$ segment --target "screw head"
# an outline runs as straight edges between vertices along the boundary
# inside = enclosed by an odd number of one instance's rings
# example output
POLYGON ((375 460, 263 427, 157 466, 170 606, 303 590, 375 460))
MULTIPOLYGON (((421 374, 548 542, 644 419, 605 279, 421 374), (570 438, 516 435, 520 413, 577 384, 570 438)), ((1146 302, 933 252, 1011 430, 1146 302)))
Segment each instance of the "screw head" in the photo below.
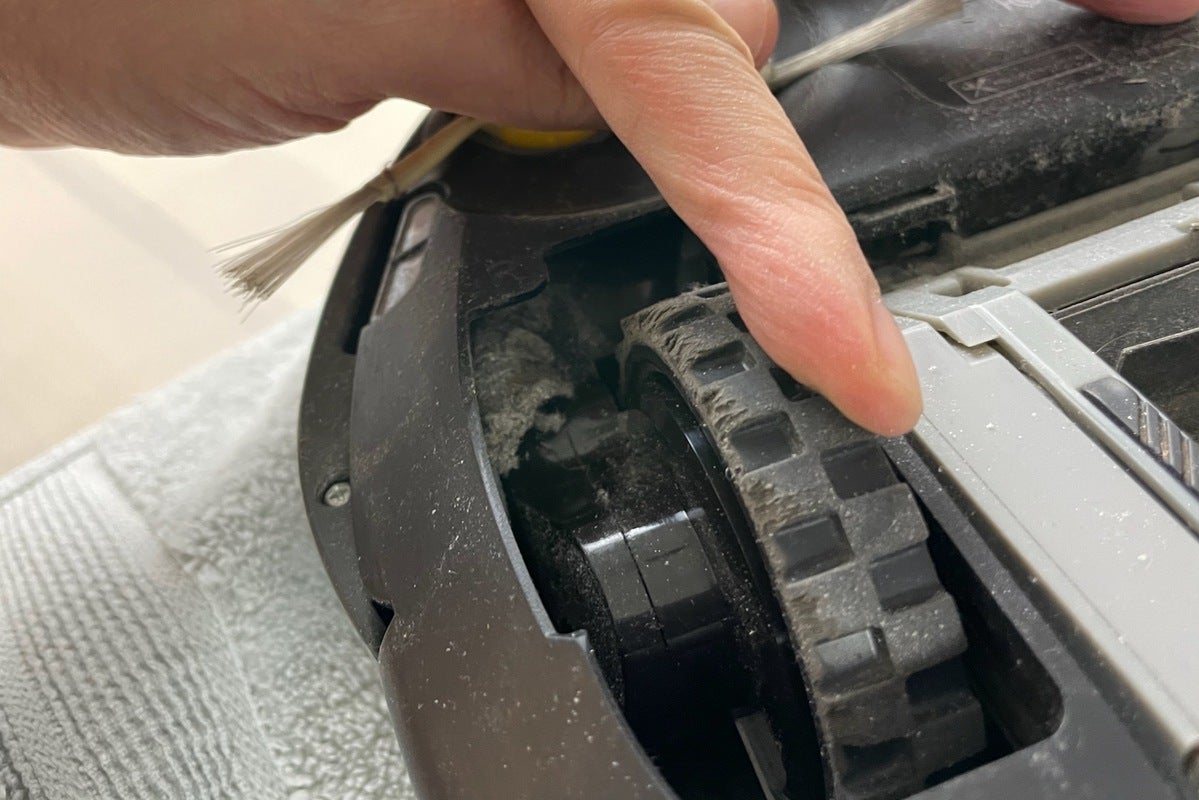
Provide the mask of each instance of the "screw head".
POLYGON ((348 481, 338 481, 328 486, 322 496, 322 501, 325 505, 336 508, 342 507, 349 503, 351 496, 351 487, 348 481))

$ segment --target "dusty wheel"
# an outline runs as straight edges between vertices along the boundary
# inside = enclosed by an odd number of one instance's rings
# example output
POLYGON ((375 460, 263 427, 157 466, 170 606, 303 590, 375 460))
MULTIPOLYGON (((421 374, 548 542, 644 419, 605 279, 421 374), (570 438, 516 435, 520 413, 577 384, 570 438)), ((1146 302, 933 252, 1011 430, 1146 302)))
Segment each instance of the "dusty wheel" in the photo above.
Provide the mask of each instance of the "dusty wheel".
POLYGON ((907 796, 986 747, 983 716, 958 661, 967 644, 955 604, 941 584, 927 548, 928 529, 913 495, 895 473, 877 438, 844 420, 827 402, 806 390, 774 366, 745 330, 725 288, 717 285, 664 301, 625 320, 621 352, 622 388, 628 407, 639 407, 650 387, 668 382, 685 401, 727 468, 726 473, 760 552, 791 637, 821 741, 828 786, 835 797, 885 800, 907 796))

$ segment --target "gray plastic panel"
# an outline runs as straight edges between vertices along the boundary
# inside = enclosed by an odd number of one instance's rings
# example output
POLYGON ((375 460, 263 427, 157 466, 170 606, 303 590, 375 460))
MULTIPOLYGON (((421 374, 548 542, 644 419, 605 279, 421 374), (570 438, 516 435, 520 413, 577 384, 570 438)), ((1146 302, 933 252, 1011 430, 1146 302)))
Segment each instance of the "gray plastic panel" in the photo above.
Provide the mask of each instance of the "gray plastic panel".
POLYGON ((1199 498, 1183 481, 1191 451, 1156 440, 1176 428, 1158 413, 1151 430, 1134 429, 1093 397, 1096 386, 1126 386, 1114 371, 1047 312, 1199 258, 1199 200, 1190 200, 1090 238, 1001 269, 963 268, 935 279, 913 282, 886 296, 888 306, 899 316, 922 378, 927 407, 914 436, 986 521, 1003 553, 1018 566, 1070 635, 1085 644, 1094 676, 1141 734, 1172 755, 1166 769, 1183 782, 1199 751, 1199 637, 1199 498))
POLYGON ((943 468, 945 476, 969 498, 1022 570, 1094 655, 1093 665, 1108 678, 1098 680, 1119 695, 1109 698, 1118 706, 1133 706, 1144 730, 1175 754, 1172 773, 1181 778, 1187 756, 1199 746, 1199 648, 1189 645, 1199 639, 1199 550, 1193 533, 1167 509, 1008 359, 988 346, 968 349, 952 344, 925 324, 907 323, 905 332, 922 377, 927 400, 915 437, 943 468))
POLYGON ((965 295, 1006 288, 1020 292, 1050 310, 1058 309, 1188 262, 1199 260, 1199 197, 1065 246, 1017 263, 997 269, 964 267, 934 278, 926 278, 904 285, 887 296, 888 305, 899 314, 932 321, 961 307, 965 295))

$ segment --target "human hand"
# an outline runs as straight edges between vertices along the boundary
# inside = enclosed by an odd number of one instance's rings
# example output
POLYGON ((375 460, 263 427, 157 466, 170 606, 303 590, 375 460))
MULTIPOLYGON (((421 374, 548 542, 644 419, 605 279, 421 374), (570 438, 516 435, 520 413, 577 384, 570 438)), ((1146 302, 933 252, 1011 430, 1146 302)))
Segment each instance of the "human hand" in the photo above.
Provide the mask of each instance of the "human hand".
MULTIPOLYGON (((361 0, 333 4, 323 0, 219 0, 188 4, 124 0, 79 5, 41 0, 0 0, 0 142, 30 145, 76 144, 139 153, 211 152, 269 143, 339 127, 386 97, 397 96, 515 126, 556 129, 608 124, 646 168, 668 201, 719 259, 747 326, 771 356, 802 382, 824 393, 849 417, 878 433, 897 434, 912 427, 920 411, 919 387, 909 355, 851 231, 795 132, 755 70, 772 48, 778 27, 772 0, 361 0)), ((1177 22, 1199 10, 1199 0, 1079 0, 1080 4, 1130 22, 1177 22)))

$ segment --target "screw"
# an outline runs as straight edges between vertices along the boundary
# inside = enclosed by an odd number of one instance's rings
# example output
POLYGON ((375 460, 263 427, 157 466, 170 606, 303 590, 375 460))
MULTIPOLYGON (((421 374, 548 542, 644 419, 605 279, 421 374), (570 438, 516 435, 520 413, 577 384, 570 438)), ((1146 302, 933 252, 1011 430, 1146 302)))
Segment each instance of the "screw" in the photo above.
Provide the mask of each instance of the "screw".
POLYGON ((351 487, 348 481, 339 481, 328 486, 322 496, 322 501, 325 505, 336 508, 342 507, 349 503, 351 496, 351 487))

